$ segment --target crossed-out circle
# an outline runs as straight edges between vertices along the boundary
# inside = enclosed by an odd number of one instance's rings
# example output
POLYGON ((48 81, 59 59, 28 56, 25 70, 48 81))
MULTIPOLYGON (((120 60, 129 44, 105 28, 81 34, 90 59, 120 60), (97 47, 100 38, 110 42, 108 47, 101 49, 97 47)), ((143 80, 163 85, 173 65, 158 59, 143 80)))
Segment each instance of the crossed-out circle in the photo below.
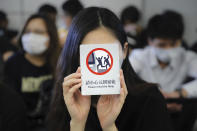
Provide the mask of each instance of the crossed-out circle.
MULTIPOLYGON (((86 65, 89 71, 93 73, 94 74, 99 75, 103 75, 109 72, 111 69, 113 65, 113 58, 110 52, 107 50, 103 48, 96 48, 92 50, 88 53, 86 60, 86 65), (90 65, 89 60, 90 56, 92 56, 92 54, 95 54, 93 53, 97 51, 102 51, 109 55, 110 61, 111 61, 108 69, 106 65, 106 69, 107 68, 105 71, 101 72, 97 72, 90 68, 89 63, 90 65)), ((96 63, 95 60, 96 62, 95 58, 93 58, 94 60, 94 65, 96 63)), ((106 57, 105 58, 106 60, 106 57)))

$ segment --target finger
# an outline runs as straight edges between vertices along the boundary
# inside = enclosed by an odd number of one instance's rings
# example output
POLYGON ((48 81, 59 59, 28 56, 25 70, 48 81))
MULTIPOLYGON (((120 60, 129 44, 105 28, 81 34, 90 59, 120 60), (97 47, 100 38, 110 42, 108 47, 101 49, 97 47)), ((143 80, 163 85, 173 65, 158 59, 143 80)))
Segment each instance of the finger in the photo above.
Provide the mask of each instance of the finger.
POLYGON ((172 108, 178 105, 179 104, 173 103, 169 103, 171 104, 167 104, 167 106, 168 108, 172 108))
POLYGON ((77 84, 83 80, 80 79, 72 79, 68 80, 64 82, 63 83, 63 87, 69 87, 75 84, 77 84))
POLYGON ((71 86, 76 84, 81 83, 81 79, 70 79, 70 80, 63 82, 63 88, 65 93, 68 91, 71 86))
POLYGON ((76 72, 76 73, 80 73, 81 71, 81 67, 78 67, 77 71, 76 72))
POLYGON ((174 105, 171 104, 167 104, 167 108, 170 108, 174 105))
POLYGON ((126 95, 128 94, 128 92, 124 78, 123 72, 121 68, 120 73, 120 79, 121 89, 122 87, 126 95))
POLYGON ((171 103, 172 104, 167 104, 167 108, 172 111, 181 111, 182 109, 182 105, 181 104, 171 103))
POLYGON ((121 104, 124 104, 125 100, 127 95, 123 88, 121 88, 120 91, 120 100, 121 104))
POLYGON ((90 97, 91 99, 91 95, 82 95, 80 90, 78 90, 76 91, 77 97, 78 95, 81 100, 81 98, 85 99, 89 99, 91 101, 90 97))
POLYGON ((168 97, 167 93, 164 91, 160 89, 161 94, 163 95, 166 100, 168 97))
POLYGON ((73 73, 64 78, 64 81, 66 81, 73 78, 80 78, 81 77, 81 73, 73 73))
POLYGON ((78 83, 78 84, 69 89, 67 96, 70 98, 73 97, 74 93, 77 92, 80 87, 81 87, 82 83, 78 83))
POLYGON ((72 104, 72 100, 74 100, 73 98, 74 98, 74 93, 77 92, 78 88, 80 88, 82 86, 80 85, 81 83, 78 84, 74 86, 72 88, 70 88, 70 90, 66 94, 64 94, 64 100, 65 100, 66 105, 69 105, 72 104), (70 91, 72 89, 72 91, 70 91), (76 90, 73 90, 76 89, 76 90), (73 89, 72 88, 73 88, 73 89))
POLYGON ((178 105, 177 106, 177 110, 180 111, 182 110, 182 105, 180 104, 178 105))
POLYGON ((120 71, 120 76, 121 86, 124 86, 122 87, 126 86, 123 73, 122 68, 120 71))
MULTIPOLYGON (((99 97, 99 103, 98 101, 99 105, 109 104, 110 102, 110 97, 113 97, 110 95, 103 95, 99 97)), ((98 106, 98 105, 97 104, 97 106, 98 106)))
POLYGON ((162 95, 165 97, 165 92, 163 90, 159 89, 162 95))
POLYGON ((176 110, 174 108, 174 104, 167 104, 167 109, 171 111, 172 111, 176 110))

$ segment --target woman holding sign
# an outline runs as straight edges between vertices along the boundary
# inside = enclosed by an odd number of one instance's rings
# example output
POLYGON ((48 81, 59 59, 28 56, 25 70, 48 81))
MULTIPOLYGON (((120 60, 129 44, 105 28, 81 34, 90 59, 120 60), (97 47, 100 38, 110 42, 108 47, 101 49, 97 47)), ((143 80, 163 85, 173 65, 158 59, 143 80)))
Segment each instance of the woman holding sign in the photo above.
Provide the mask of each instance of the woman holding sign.
POLYGON ((91 7, 80 12, 74 19, 70 28, 65 46, 60 57, 57 69, 57 80, 51 110, 48 117, 49 130, 56 131, 64 131, 68 130, 75 131, 98 131, 102 130, 107 131, 150 131, 171 131, 168 114, 166 108, 165 101, 157 88, 157 85, 148 83, 140 79, 133 70, 132 66, 129 63, 128 58, 127 37, 119 20, 112 12, 104 8, 91 7), (120 94, 112 95, 104 95, 97 97, 85 96, 81 95, 80 87, 82 86, 81 73, 81 69, 79 66, 79 46, 85 44, 93 44, 104 44, 111 43, 118 44, 120 48, 120 64, 122 65, 120 71, 120 94))

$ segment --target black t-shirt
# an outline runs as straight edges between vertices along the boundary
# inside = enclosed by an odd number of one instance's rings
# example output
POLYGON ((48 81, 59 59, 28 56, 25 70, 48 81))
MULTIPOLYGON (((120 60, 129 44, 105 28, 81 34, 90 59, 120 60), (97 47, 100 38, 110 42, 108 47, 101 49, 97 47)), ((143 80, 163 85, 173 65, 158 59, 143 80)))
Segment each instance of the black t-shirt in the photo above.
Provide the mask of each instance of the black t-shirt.
POLYGON ((15 90, 22 95, 28 110, 29 111, 30 111, 34 110, 37 104, 39 94, 40 86, 43 82, 52 78, 51 72, 47 65, 46 65, 39 67, 36 66, 32 64, 24 57, 24 53, 20 52, 18 52, 7 61, 5 65, 4 74, 5 78, 4 79, 7 85, 15 90))
POLYGON ((5 85, 0 84, 0 131, 26 131, 26 112, 24 104, 21 98, 15 91, 9 88, 4 86, 5 85))

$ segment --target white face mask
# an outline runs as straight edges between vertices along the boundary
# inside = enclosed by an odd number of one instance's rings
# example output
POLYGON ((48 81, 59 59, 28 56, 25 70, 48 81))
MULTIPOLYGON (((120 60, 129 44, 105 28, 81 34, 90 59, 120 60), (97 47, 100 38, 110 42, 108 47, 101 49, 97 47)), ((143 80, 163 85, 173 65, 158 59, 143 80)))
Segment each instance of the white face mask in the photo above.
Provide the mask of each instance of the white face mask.
POLYGON ((168 63, 174 60, 180 56, 182 51, 182 49, 183 48, 179 47, 168 49, 164 49, 156 47, 153 47, 153 51, 155 55, 157 58, 158 59, 162 62, 167 63, 168 63))
POLYGON ((48 37, 41 35, 33 33, 28 33, 30 34, 24 34, 22 37, 22 43, 24 50, 28 53, 32 55, 39 55, 45 52, 48 48, 46 45, 46 44, 49 39, 48 37))
POLYGON ((137 34, 137 26, 133 24, 127 24, 124 28, 125 32, 130 34, 134 36, 138 35, 137 34))

